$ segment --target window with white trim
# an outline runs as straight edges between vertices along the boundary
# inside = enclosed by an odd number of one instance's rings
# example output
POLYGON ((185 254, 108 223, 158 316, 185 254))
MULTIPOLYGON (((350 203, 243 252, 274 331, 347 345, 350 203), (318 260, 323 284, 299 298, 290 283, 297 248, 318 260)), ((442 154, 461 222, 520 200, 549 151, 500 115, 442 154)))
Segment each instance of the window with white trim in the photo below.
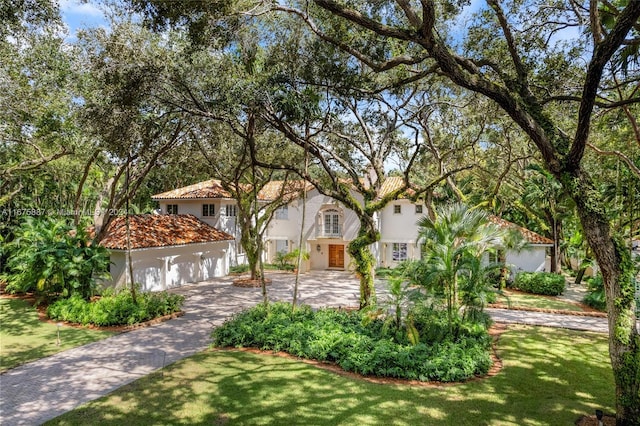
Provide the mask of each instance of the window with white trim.
POLYGON ((275 219, 278 220, 288 220, 288 207, 289 206, 285 205, 280 207, 275 210, 275 219))
POLYGON ((287 253, 289 252, 289 241, 287 240, 275 240, 276 246, 276 252, 287 253))
POLYGON ((324 230, 323 234, 326 236, 341 236, 340 227, 340 215, 338 211, 331 209, 333 210, 328 210, 324 212, 324 230))
POLYGON ((397 204, 396 204, 394 205, 393 206, 393 213, 396 214, 401 214, 401 205, 397 204))
POLYGON ((403 261, 407 260, 407 243, 393 243, 392 246, 392 260, 395 261, 403 261))
POLYGON ((167 214, 178 214, 178 205, 176 204, 168 204, 167 207, 167 214))
POLYGON ((237 206, 235 205, 226 205, 225 208, 225 215, 229 217, 233 217, 237 216, 237 206))
POLYGON ((215 216, 215 205, 213 204, 203 204, 202 209, 202 216, 205 217, 215 216))

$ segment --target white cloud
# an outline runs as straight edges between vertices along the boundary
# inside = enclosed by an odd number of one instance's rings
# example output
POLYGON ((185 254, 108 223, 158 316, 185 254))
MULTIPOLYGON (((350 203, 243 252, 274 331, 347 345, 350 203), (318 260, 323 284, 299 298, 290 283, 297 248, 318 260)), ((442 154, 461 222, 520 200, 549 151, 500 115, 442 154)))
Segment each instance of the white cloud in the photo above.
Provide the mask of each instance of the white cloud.
POLYGON ((90 1, 85 2, 78 0, 60 0, 60 8, 63 14, 68 15, 77 15, 85 17, 103 17, 104 15, 103 11, 95 4, 90 1))

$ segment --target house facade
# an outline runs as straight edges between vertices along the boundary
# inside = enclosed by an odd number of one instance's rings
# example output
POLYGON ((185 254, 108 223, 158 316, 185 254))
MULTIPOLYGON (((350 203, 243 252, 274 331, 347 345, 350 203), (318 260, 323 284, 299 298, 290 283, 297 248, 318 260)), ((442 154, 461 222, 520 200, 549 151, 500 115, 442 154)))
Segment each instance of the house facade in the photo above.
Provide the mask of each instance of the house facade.
MULTIPOLYGON (((320 193, 317 189, 307 186, 305 196, 290 197, 290 201, 277 210, 264 233, 265 240, 263 258, 267 262, 272 262, 278 252, 289 252, 299 247, 302 234, 302 250, 309 252, 309 258, 302 266, 302 271, 331 269, 344 270, 352 269, 351 260, 347 250, 348 244, 358 235, 359 221, 355 213, 334 199, 320 193)), ((152 196, 154 200, 159 201, 161 214, 175 214, 188 213, 222 231, 234 236, 234 241, 228 255, 230 265, 241 264, 245 262, 240 244, 239 230, 234 220, 237 213, 235 200, 223 190, 219 181, 210 180, 152 196)), ((407 198, 399 198, 390 202, 373 217, 381 235, 381 240, 370 247, 378 267, 393 267, 404 260, 419 259, 421 254, 417 240, 419 219, 426 214, 426 207, 407 198)), ((551 240, 496 217, 494 221, 498 226, 518 230, 529 244, 529 249, 519 252, 505 250, 505 263, 516 270, 531 271, 549 270, 546 251, 553 244, 551 240)), ((259 193, 259 199, 265 203, 271 202, 283 182, 272 182, 270 186, 259 193)), ((402 177, 387 177, 381 189, 381 196, 402 184, 402 177)), ((361 196, 354 194, 355 198, 361 200, 361 196)))
POLYGON ((203 281, 208 279, 227 275, 229 271, 229 252, 234 243, 234 237, 210 226, 193 215, 134 215, 127 217, 118 217, 113 220, 100 244, 110 250, 111 271, 112 280, 104 284, 120 287, 127 286, 131 283, 131 271, 133 275, 133 282, 140 284, 143 291, 157 291, 170 289, 188 283, 203 281))

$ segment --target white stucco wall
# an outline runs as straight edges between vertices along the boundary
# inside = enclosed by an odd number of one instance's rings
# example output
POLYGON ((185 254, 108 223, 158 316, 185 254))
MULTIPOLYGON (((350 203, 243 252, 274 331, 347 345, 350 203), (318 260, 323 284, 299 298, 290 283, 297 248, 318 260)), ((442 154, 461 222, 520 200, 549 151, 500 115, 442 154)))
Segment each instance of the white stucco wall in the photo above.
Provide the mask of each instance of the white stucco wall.
POLYGON ((544 271, 548 271, 548 267, 546 263, 546 246, 536 246, 531 247, 529 250, 524 250, 520 252, 510 251, 506 251, 506 264, 514 267, 515 271, 513 272, 524 271, 529 272, 544 271))
MULTIPOLYGON (((215 277, 226 276, 229 271, 230 262, 228 258, 233 241, 218 242, 132 250, 131 255, 133 266, 134 281, 141 284, 142 291, 159 291, 168 289, 188 283, 203 281, 215 277)), ((118 287, 128 285, 128 276, 127 257, 125 251, 111 251, 111 268, 112 280, 106 284, 118 287)))
POLYGON ((380 222, 381 242, 408 242, 415 243, 418 233, 418 228, 417 223, 419 219, 423 217, 427 210, 423 206, 423 213, 419 214, 415 213, 416 208, 414 203, 406 199, 401 199, 392 201, 386 205, 384 209, 380 212, 380 222), (394 213, 394 205, 399 205, 401 209, 401 213, 394 213))

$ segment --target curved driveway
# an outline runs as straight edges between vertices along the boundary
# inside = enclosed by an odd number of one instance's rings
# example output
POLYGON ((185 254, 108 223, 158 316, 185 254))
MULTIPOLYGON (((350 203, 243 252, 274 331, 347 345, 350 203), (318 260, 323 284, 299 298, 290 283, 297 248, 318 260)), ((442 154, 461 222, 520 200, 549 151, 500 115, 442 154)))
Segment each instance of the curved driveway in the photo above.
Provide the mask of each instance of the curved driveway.
MULTIPOLYGON (((80 405, 104 395, 159 368, 209 347, 212 328, 234 313, 261 302, 261 288, 240 288, 231 285, 232 277, 226 277, 182 287, 173 292, 186 295, 185 316, 153 326, 136 330, 66 351, 13 369, 0 376, 0 422, 3 426, 40 424, 80 405)), ((298 302, 316 307, 327 306, 358 306, 359 285, 354 277, 344 272, 326 271, 315 271, 301 276, 298 302)), ((520 311, 491 310, 491 315, 498 321, 526 323, 532 321, 536 324, 607 332, 606 319, 550 315, 549 318, 520 311)), ((292 299, 294 278, 292 274, 274 273, 267 276, 274 281, 267 287, 270 301, 292 299)), ((378 297, 384 297, 384 289, 378 289, 378 297)), ((64 330, 60 333, 64 339, 64 330)))

